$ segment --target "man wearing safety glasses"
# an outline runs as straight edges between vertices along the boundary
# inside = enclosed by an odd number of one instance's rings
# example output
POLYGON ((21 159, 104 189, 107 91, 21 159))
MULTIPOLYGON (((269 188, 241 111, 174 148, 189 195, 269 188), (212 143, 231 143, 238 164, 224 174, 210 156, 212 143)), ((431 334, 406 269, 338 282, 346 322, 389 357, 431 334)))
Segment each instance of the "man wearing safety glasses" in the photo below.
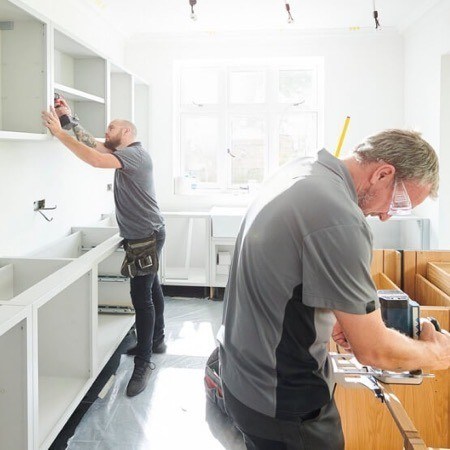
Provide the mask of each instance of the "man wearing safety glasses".
POLYGON ((438 160, 433 148, 416 133, 402 130, 387 130, 370 137, 357 146, 350 157, 341 161, 322 149, 316 158, 300 158, 284 167, 266 185, 247 211, 238 236, 229 280, 225 293, 223 325, 219 333, 221 370, 226 410, 243 434, 247 449, 343 450, 344 441, 340 420, 333 398, 333 385, 327 360, 327 346, 330 336, 343 347, 352 351, 361 363, 382 369, 398 371, 420 369, 440 370, 450 368, 450 333, 436 331, 430 322, 423 323, 420 339, 415 341, 384 325, 380 312, 377 292, 371 277, 372 235, 364 216, 377 216, 384 221, 396 214, 406 214, 429 197, 437 196, 439 177, 438 160))

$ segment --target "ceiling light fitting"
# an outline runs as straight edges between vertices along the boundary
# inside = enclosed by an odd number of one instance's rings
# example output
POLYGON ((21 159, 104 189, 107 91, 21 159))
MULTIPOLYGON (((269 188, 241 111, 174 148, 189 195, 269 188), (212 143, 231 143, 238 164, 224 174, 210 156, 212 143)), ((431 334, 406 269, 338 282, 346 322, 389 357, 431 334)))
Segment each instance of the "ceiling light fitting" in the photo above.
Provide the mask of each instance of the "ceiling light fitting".
POLYGON ((294 22, 294 20, 291 14, 290 10, 290 6, 287 0, 285 0, 285 7, 288 14, 288 22, 289 24, 294 22))
POLYGON ((197 19, 194 9, 195 4, 196 6, 197 0, 189 0, 189 2, 191 9, 191 14, 190 16, 191 20, 196 21, 197 19))
POLYGON ((379 23, 378 16, 378 11, 376 9, 375 0, 373 0, 373 15, 375 22, 375 29, 377 29, 381 28, 380 21, 379 23))

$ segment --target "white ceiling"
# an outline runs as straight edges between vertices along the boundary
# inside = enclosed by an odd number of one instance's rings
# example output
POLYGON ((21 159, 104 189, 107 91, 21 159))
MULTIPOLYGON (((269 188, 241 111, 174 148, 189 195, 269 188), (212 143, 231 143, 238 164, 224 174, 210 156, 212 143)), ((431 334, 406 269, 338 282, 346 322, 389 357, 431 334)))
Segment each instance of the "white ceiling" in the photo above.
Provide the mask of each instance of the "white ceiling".
MULTIPOLYGON (((149 33, 181 33, 199 31, 209 31, 213 32, 255 30, 317 30, 351 28, 349 27, 375 28, 373 14, 373 0, 288 0, 294 20, 292 24, 287 23, 287 13, 285 7, 285 0, 198 0, 195 9, 197 21, 191 20, 189 0, 83 0, 86 4, 93 8, 106 20, 126 36, 130 38, 149 33)), ((379 20, 383 28, 394 27, 401 29, 422 15, 440 0, 374 0, 379 14, 379 20)))

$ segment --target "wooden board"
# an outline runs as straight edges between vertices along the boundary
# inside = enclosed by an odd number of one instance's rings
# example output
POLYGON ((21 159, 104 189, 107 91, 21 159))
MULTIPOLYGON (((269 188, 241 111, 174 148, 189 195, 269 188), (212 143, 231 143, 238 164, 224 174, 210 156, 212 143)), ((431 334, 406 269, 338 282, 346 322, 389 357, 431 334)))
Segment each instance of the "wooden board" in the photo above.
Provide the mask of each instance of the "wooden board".
POLYGON ((448 295, 450 295, 450 262, 438 263, 440 262, 427 262, 427 279, 433 284, 448 295))
POLYGON ((415 299, 420 305, 433 306, 445 306, 450 307, 450 297, 444 292, 437 287, 424 277, 422 275, 416 274, 415 279, 416 282, 415 287, 415 299))
POLYGON ((412 299, 416 300, 416 274, 421 275, 426 278, 427 276, 427 266, 428 262, 438 263, 445 262, 450 262, 450 251, 403 251, 403 289, 412 299))
POLYGON ((401 286, 401 253, 395 250, 373 250, 373 255, 371 267, 371 272, 372 276, 376 276, 380 273, 384 273, 396 286, 401 286))

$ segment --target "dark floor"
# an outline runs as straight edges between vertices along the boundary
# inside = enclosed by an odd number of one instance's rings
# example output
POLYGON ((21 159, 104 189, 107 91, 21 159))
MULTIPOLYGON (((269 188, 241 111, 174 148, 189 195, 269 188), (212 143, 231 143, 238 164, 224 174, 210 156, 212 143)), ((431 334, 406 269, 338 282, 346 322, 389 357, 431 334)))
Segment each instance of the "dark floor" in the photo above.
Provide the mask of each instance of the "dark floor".
MULTIPOLYGON (((49 450, 65 450, 69 439, 74 435, 75 431, 81 420, 91 406, 97 399, 100 392, 113 374, 115 374, 120 362, 121 355, 129 348, 135 345, 135 333, 133 327, 123 340, 93 384, 90 389, 49 448, 49 450)), ((190 287, 190 288, 174 286, 164 286, 164 294, 167 296, 176 296, 206 298, 209 294, 209 288, 197 287, 190 287)), ((214 295, 214 300, 221 300, 223 296, 223 289, 216 289, 214 295)))

